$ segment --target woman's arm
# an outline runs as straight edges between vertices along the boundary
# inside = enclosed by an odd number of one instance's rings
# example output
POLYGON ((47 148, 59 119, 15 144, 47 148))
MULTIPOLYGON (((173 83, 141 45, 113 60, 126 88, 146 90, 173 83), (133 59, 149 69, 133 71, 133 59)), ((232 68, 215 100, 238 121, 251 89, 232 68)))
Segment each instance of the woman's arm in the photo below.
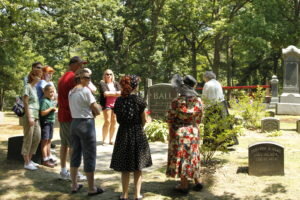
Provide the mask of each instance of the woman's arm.
POLYGON ((34 124, 34 120, 31 116, 30 110, 29 107, 29 96, 25 95, 24 94, 23 99, 25 114, 28 120, 29 126, 33 126, 34 124))
POLYGON ((147 114, 145 110, 144 113, 143 111, 141 115, 142 121, 142 125, 144 126, 146 122, 147 116, 147 114))
POLYGON ((105 97, 110 97, 108 96, 113 97, 119 97, 121 95, 121 91, 105 91, 104 94, 105 97))

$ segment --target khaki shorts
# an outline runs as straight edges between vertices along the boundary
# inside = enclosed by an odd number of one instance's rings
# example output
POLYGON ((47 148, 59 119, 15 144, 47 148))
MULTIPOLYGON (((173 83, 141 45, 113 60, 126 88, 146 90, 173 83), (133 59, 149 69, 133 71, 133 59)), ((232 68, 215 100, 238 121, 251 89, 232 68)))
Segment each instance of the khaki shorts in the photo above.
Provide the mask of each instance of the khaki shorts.
POLYGON ((34 124, 33 126, 29 126, 28 119, 25 115, 22 120, 23 120, 23 127, 24 135, 22 147, 22 155, 24 155, 35 154, 38 148, 41 138, 41 130, 39 122, 40 121, 36 119, 34 124))
POLYGON ((71 147, 71 139, 70 132, 71 122, 60 122, 60 131, 61 145, 64 146, 71 147))

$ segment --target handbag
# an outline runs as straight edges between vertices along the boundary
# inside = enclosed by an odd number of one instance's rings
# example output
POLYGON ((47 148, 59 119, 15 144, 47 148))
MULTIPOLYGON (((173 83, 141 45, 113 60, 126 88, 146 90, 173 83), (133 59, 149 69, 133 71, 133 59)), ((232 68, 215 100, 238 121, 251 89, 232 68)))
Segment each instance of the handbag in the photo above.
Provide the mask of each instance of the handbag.
POLYGON ((12 109, 12 110, 16 115, 20 117, 24 116, 25 113, 23 100, 22 99, 21 97, 17 97, 16 100, 16 101, 12 109))

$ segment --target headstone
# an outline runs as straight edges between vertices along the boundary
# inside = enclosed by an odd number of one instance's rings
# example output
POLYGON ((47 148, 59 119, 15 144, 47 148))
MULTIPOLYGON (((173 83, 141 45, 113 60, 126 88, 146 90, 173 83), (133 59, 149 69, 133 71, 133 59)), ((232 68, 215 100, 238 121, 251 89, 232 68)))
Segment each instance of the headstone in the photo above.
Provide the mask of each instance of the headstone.
MULTIPOLYGON (((17 136, 15 137, 10 137, 8 140, 8 145, 7 160, 13 160, 20 161, 24 162, 24 161, 23 157, 21 153, 23 141, 23 136, 17 136)), ((41 164, 42 158, 40 144, 35 155, 33 155, 32 160, 37 163, 41 164)))
POLYGON ((261 143, 256 143, 252 145, 249 145, 248 151, 249 167, 248 169, 249 175, 258 176, 284 175, 284 147, 276 143, 272 142, 259 142, 261 143))
POLYGON ((261 120, 261 128, 262 132, 270 132, 278 130, 280 130, 280 123, 279 119, 277 119, 273 117, 266 117, 261 120))
POLYGON ((298 120, 296 121, 297 125, 296 127, 298 128, 296 130, 299 134, 300 132, 300 120, 298 120))
POLYGON ((300 115, 300 91, 299 87, 300 83, 300 72, 299 68, 300 60, 300 49, 294 46, 290 46, 287 48, 282 50, 284 61, 284 73, 283 88, 283 92, 281 96, 280 97, 280 101, 277 105, 276 108, 276 112, 277 114, 300 115))
POLYGON ((173 99, 177 97, 177 93, 175 89, 170 85, 172 84, 164 83, 159 83, 161 84, 156 84, 148 88, 148 109, 150 113, 151 118, 154 119, 164 119, 166 116, 167 111, 170 109, 170 106, 173 99))
POLYGON ((278 102, 279 102, 278 91, 278 84, 279 80, 278 80, 276 75, 273 75, 272 78, 271 82, 270 80, 271 86, 271 99, 270 103, 269 108, 275 108, 278 102))

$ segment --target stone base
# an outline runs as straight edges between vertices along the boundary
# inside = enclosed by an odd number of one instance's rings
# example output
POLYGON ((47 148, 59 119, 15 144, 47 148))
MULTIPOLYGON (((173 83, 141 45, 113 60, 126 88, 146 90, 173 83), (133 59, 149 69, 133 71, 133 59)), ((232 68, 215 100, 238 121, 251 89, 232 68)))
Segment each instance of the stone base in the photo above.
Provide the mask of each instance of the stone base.
POLYGON ((300 102, 299 104, 291 103, 278 103, 276 109, 276 114, 279 115, 300 115, 300 102))
POLYGON ((296 104, 300 104, 300 94, 296 93, 283 93, 280 97, 280 103, 287 103, 296 104))
POLYGON ((279 103, 279 98, 277 97, 272 97, 269 105, 269 108, 276 108, 277 103, 279 103))

